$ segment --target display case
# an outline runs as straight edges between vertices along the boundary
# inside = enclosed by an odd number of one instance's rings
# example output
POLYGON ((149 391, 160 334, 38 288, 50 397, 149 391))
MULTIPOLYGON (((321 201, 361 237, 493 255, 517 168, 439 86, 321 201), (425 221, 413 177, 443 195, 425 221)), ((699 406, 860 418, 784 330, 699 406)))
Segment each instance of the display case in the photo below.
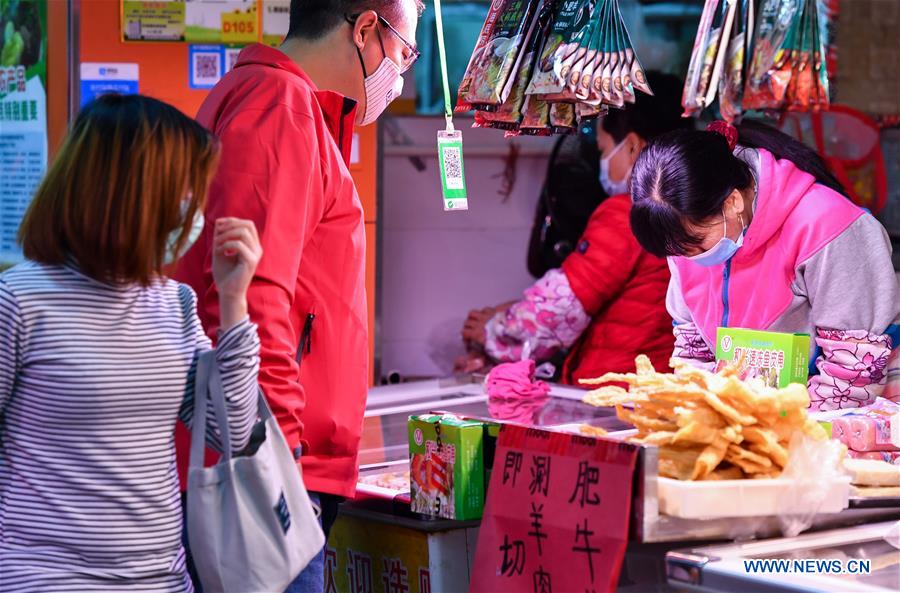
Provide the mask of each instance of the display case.
MULTIPOLYGON (((396 499, 400 502, 409 502, 408 472, 409 458, 407 424, 410 415, 438 411, 483 418, 491 417, 483 384, 484 376, 466 375, 449 379, 424 381, 370 389, 360 452, 360 492, 365 496, 396 499)), ((579 389, 551 384, 548 402, 534 414, 533 425, 545 427, 586 424, 612 431, 624 430, 628 426, 616 418, 614 410, 593 407, 581 401, 585 392, 579 389)))

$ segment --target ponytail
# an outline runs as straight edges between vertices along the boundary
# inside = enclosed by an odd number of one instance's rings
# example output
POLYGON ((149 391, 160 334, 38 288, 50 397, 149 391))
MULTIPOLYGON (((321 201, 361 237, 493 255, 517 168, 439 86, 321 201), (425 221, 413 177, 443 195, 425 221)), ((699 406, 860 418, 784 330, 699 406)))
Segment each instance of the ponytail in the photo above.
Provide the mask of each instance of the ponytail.
POLYGON ((830 170, 820 155, 806 145, 796 140, 790 136, 766 124, 751 120, 746 120, 737 127, 739 144, 744 147, 767 150, 777 159, 790 161, 799 169, 813 176, 818 183, 846 196, 846 192, 836 177, 830 170))

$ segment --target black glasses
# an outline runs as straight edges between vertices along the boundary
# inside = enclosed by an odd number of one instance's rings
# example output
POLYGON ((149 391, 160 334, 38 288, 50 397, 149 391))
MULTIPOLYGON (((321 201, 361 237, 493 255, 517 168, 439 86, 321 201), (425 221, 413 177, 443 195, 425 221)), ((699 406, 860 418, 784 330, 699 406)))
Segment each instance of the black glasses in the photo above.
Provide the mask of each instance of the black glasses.
MULTIPOLYGON (((388 20, 377 14, 378 21, 389 30, 392 34, 396 36, 407 49, 409 54, 403 58, 403 62, 400 66, 401 74, 405 73, 410 70, 421 55, 416 46, 408 41, 388 20)), ((354 24, 360 15, 344 15, 349 24, 354 24)))

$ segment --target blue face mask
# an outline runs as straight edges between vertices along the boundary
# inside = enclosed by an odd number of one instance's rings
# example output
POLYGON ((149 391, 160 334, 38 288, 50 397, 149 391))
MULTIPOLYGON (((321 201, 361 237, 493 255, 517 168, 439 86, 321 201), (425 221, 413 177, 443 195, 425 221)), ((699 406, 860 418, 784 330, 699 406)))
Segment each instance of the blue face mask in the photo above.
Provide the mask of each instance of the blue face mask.
POLYGON ((741 218, 742 229, 737 242, 727 237, 727 223, 723 212, 723 227, 724 225, 723 237, 710 249, 700 254, 685 258, 702 266, 709 267, 724 263, 731 259, 742 245, 743 241, 745 227, 741 218))
POLYGON ((613 181, 610 177, 610 164, 612 159, 620 150, 626 144, 624 139, 611 150, 609 154, 601 158, 599 180, 604 190, 608 196, 614 196, 622 194, 628 194, 630 191, 630 183, 631 173, 633 166, 629 170, 624 179, 617 181, 613 181))
MULTIPOLYGON (((178 239, 182 231, 182 227, 178 227, 171 232, 167 240, 167 246, 164 261, 165 265, 173 264, 180 259, 196 241, 202 233, 204 228, 205 220, 203 212, 198 210, 193 218, 189 232, 185 242, 180 251, 176 252, 175 248, 178 239)), ((190 196, 182 204, 182 218, 186 219, 187 214, 190 204, 190 196)))

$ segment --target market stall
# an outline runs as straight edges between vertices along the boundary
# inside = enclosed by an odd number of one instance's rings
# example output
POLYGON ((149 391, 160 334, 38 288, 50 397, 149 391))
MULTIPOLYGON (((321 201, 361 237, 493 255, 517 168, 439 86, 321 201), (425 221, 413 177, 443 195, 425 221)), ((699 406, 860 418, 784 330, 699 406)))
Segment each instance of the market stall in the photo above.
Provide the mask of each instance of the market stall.
MULTIPOLYGON (((327 561, 337 590, 368 590, 355 579, 371 578, 374 583, 383 582, 387 591, 404 590, 390 588, 390 583, 405 583, 409 591, 467 591, 474 570, 480 520, 452 521, 411 512, 408 416, 427 410, 439 410, 469 417, 489 417, 483 377, 463 377, 374 388, 371 392, 361 459, 361 474, 358 499, 344 507, 328 549, 327 561)), ((748 512, 718 518, 673 516, 661 511, 660 490, 659 447, 641 444, 636 458, 627 549, 617 586, 620 591, 670 591, 666 578, 677 588, 686 583, 677 571, 684 548, 706 550, 704 543, 766 540, 774 556, 781 546, 798 540, 813 548, 819 541, 841 541, 826 535, 836 529, 837 538, 849 533, 863 539, 875 531, 868 527, 858 532, 852 527, 900 519, 898 499, 875 500, 858 497, 849 499, 849 507, 838 512, 822 513, 810 519, 810 535, 794 539, 779 537, 784 529, 783 518, 773 515, 763 516, 748 512)), ((615 407, 595 407, 583 402, 584 391, 552 385, 547 402, 535 413, 535 427, 582 436, 587 426, 606 429, 615 440, 635 435, 628 424, 617 418, 615 407)), ((891 577, 881 573, 866 580, 875 589, 891 577)), ((718 496, 720 506, 735 505, 734 493, 718 496)), ((872 540, 871 544, 876 550, 888 544, 872 540)), ((734 549, 750 555, 745 544, 734 549)), ((719 565, 710 563, 705 570, 715 571, 719 565)), ((494 471, 499 471, 498 461, 493 462, 494 471)))

